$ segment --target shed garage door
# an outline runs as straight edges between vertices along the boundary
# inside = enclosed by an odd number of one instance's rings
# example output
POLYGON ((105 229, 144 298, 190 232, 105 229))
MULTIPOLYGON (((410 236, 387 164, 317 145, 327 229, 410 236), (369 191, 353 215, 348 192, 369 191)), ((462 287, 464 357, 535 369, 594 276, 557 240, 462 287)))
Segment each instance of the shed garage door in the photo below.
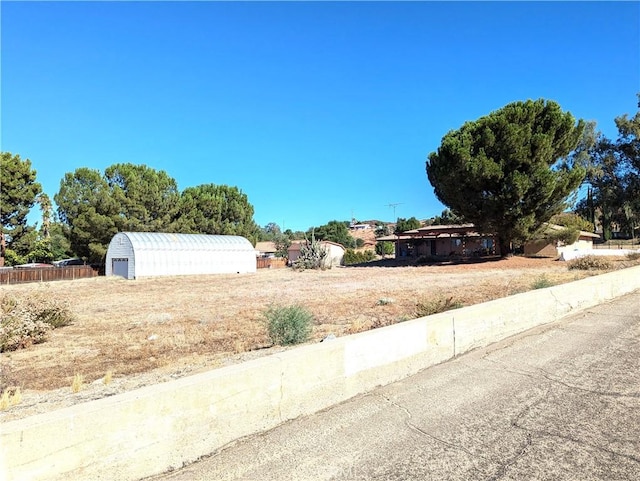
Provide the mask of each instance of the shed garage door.
POLYGON ((125 277, 123 278, 128 278, 128 258, 112 258, 112 271, 113 275, 120 276, 125 277))

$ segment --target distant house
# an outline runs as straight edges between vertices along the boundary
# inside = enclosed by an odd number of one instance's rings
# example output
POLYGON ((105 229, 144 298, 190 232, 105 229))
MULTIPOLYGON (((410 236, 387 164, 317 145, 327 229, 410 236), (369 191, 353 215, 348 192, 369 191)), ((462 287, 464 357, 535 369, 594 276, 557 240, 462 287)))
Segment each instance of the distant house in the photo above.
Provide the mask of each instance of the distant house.
MULTIPOLYGON (((524 244, 524 253, 526 256, 545 257, 556 257, 560 255, 564 252, 580 251, 593 250, 593 239, 599 239, 600 235, 585 231, 580 231, 578 239, 572 244, 566 245, 558 241, 550 241, 547 239, 538 239, 530 241, 524 244)), ((561 231, 564 227, 553 224, 548 224, 546 232, 561 231)))
POLYGON ((369 224, 352 224, 348 227, 352 230, 366 230, 371 229, 371 225, 369 224))
MULTIPOLYGON (((324 261, 324 267, 333 267, 342 265, 345 252, 345 248, 340 244, 329 241, 320 241, 320 245, 327 250, 327 255, 324 261)), ((307 241, 293 241, 288 250, 288 255, 289 263, 293 263, 300 256, 301 248, 307 241)))
POLYGON ((395 243, 395 254, 397 259, 427 256, 440 257, 457 256, 464 257, 496 255, 497 239, 495 234, 479 233, 473 224, 458 224, 456 225, 441 225, 427 226, 404 232, 398 235, 391 235, 377 238, 378 241, 389 241, 395 243))
POLYGON ((277 251, 277 249, 274 242, 266 241, 257 242, 255 247, 256 253, 256 257, 267 258, 274 258, 277 251))

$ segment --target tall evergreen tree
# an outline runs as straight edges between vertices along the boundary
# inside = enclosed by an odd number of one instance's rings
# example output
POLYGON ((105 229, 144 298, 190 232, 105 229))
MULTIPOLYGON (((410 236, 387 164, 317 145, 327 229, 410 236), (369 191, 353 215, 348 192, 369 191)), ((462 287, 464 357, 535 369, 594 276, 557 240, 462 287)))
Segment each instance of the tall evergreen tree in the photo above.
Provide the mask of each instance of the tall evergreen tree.
POLYGON ((119 206, 122 223, 119 227, 121 231, 148 232, 164 231, 168 229, 175 215, 179 198, 179 194, 176 181, 163 170, 158 171, 145 165, 136 165, 128 163, 113 165, 107 168, 104 176, 112 196, 119 206))
POLYGON ((446 133, 437 151, 430 154, 426 166, 427 175, 438 199, 458 215, 475 224, 480 231, 497 233, 502 255, 510 254, 513 241, 526 241, 553 215, 567 208, 567 199, 577 188, 584 178, 585 170, 568 162, 568 156, 577 146, 584 128, 584 121, 576 122, 572 114, 563 112, 557 103, 540 99, 535 101, 514 102, 475 121, 467 122, 459 129, 446 133))
POLYGON ((32 167, 29 159, 23 159, 18 155, 14 155, 8 152, 1 152, 0 157, 0 221, 7 248, 11 249, 20 245, 20 239, 31 230, 27 225, 27 215, 35 203, 38 195, 42 190, 41 186, 36 180, 36 172, 32 167))
POLYGON ((179 200, 176 219, 173 225, 175 231, 185 233, 199 233, 244 236, 254 243, 259 236, 259 228, 253 219, 254 209, 247 197, 239 188, 223 185, 206 184, 187 188, 182 193, 179 200))
POLYGON ((613 229, 619 229, 628 235, 633 236, 640 225, 640 93, 639 96, 638 111, 632 118, 625 114, 614 119, 618 130, 618 138, 612 141, 599 133, 594 144, 589 150, 589 157, 584 163, 586 170, 587 196, 578 203, 576 211, 601 227, 605 240, 610 240, 613 229))
POLYGON ((60 188, 54 199, 58 207, 58 216, 64 227, 64 231, 69 239, 72 251, 94 263, 100 263, 105 255, 110 240, 120 229, 123 220, 120 207, 115 199, 107 182, 97 169, 80 168, 72 173, 66 173, 60 184, 60 188))

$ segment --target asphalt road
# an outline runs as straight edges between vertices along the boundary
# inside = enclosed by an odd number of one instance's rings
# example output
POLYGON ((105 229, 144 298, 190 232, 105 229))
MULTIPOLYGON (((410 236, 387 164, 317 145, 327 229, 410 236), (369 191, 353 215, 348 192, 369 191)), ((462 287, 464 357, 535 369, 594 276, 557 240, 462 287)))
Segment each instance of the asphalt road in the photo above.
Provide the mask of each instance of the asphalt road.
POLYGON ((640 291, 616 300, 463 356, 313 415, 289 422, 269 432, 244 439, 181 470, 152 479, 161 480, 463 480, 640 480, 640 291))

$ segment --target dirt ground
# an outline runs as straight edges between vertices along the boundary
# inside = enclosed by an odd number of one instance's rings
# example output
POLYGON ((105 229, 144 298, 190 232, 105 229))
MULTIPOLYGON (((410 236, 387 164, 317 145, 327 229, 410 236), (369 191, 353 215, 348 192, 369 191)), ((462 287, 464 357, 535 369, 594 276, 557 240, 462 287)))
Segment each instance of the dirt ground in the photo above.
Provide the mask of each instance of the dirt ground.
POLYGON ((129 281, 114 277, 36 284, 1 286, 0 292, 18 294, 38 291, 67 300, 76 320, 70 325, 53 331, 46 342, 17 351, 0 354, 0 379, 3 385, 21 387, 22 399, 19 404, 0 412, 0 421, 18 418, 37 413, 238 362, 284 349, 270 344, 263 313, 271 305, 299 305, 308 309, 315 318, 311 342, 318 342, 330 334, 341 336, 416 318, 418 303, 444 297, 469 305, 532 289, 535 282, 543 279, 554 284, 576 280, 594 274, 582 271, 569 271, 564 263, 548 259, 513 258, 487 262, 453 265, 408 266, 343 267, 322 271, 294 271, 290 269, 264 269, 254 274, 151 278, 129 281), (74 394, 71 386, 76 375, 83 377, 82 389, 74 394))

